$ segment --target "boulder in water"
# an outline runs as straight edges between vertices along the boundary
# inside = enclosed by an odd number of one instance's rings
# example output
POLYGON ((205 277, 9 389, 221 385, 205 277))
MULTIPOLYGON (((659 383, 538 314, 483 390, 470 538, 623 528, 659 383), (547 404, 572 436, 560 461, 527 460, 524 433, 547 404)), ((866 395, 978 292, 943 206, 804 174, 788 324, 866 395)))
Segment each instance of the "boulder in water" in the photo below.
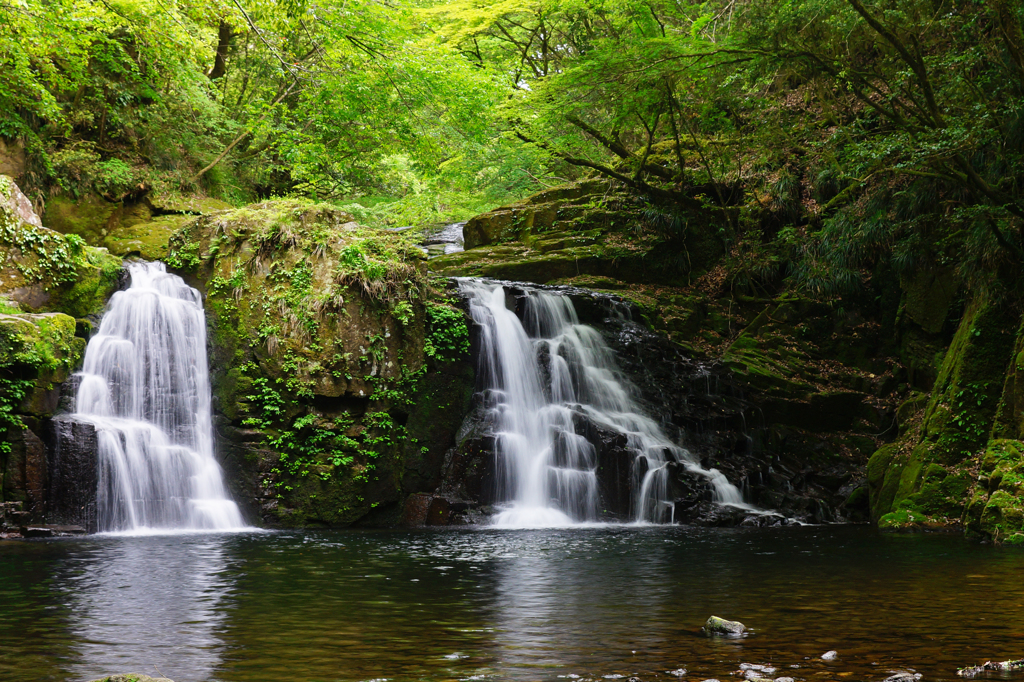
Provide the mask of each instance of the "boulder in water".
POLYGON ((998 662, 988 661, 981 665, 958 669, 957 674, 962 677, 972 678, 986 671, 1007 671, 1024 669, 1024 659, 1013 660, 998 662))
POLYGON ((731 636, 735 637, 743 635, 747 628, 741 622, 728 620, 715 616, 710 616, 700 632, 707 636, 731 636))
POLYGON ((901 672, 888 677, 882 682, 915 682, 923 677, 921 673, 901 672))

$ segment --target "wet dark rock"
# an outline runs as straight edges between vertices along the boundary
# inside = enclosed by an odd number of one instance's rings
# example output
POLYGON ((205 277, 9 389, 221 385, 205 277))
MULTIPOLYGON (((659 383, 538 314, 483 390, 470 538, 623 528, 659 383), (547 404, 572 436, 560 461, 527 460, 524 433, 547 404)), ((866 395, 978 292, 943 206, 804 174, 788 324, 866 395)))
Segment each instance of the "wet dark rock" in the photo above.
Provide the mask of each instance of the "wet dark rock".
POLYGON ((740 636, 746 631, 746 627, 741 622, 728 620, 715 616, 710 616, 701 630, 701 632, 707 636, 740 636))
POLYGON ((55 534, 51 528, 39 526, 29 526, 25 527, 21 527, 19 531, 22 536, 26 538, 34 538, 51 537, 55 534))
POLYGON ((87 529, 81 526, 73 525, 49 524, 41 525, 23 526, 18 530, 22 536, 27 538, 40 537, 64 537, 82 535, 87 534, 87 529))
POLYGON ((48 484, 48 508, 47 518, 52 522, 83 527, 94 532, 97 526, 96 511, 96 494, 98 481, 97 458, 98 445, 95 427, 90 423, 75 420, 65 416, 56 418, 50 421, 47 434, 49 479, 48 484))
MULTIPOLYGON (((742 491, 745 501, 779 513, 768 515, 713 504, 713 488, 705 477, 690 472, 684 464, 671 463, 670 490, 673 522, 717 526, 777 526, 798 522, 827 523, 869 519, 865 477, 860 467, 877 445, 869 439, 852 436, 841 442, 814 430, 825 422, 863 417, 863 395, 853 390, 793 398, 794 420, 785 415, 769 419, 768 402, 778 399, 779 387, 760 387, 737 375, 724 363, 698 358, 636 321, 641 317, 629 303, 613 295, 569 287, 538 286, 570 297, 581 322, 597 327, 613 351, 642 409, 654 418, 670 439, 686 447, 704 469, 717 469, 742 491), (837 458, 836 447, 854 454, 837 458), (812 428, 806 428, 807 414, 814 414, 812 428)), ((472 409, 445 460, 443 480, 436 492, 450 500, 467 499, 482 504, 492 504, 500 471, 495 469, 495 441, 488 435, 495 398, 478 385, 472 409)), ((574 429, 591 443, 596 458, 602 518, 623 521, 633 516, 633 489, 645 472, 621 434, 602 428, 581 411, 574 415, 574 429)), ((506 305, 525 321, 526 295, 520 283, 506 282, 506 305)), ((541 344, 539 361, 545 366, 549 349, 541 344)), ((473 348, 479 349, 478 330, 473 329, 473 348)))
POLYGON ((636 457, 635 453, 627 447, 626 435, 602 427, 580 412, 573 414, 574 427, 577 433, 587 439, 594 447, 601 500, 601 509, 611 516, 628 519, 632 512, 632 495, 636 480, 644 474, 634 470, 636 457))
POLYGON ((428 493, 418 493, 408 496, 406 500, 402 518, 401 525, 408 527, 417 527, 426 525, 427 516, 433 496, 428 493))
POLYGON ((430 502, 427 512, 425 523, 431 526, 444 526, 448 525, 451 518, 452 512, 450 503, 444 497, 433 497, 430 502))
MULTIPOLYGON (((785 422, 768 419, 764 406, 771 392, 746 384, 723 363, 697 358, 659 334, 647 329, 610 304, 600 329, 617 356, 618 363, 634 385, 640 404, 652 415, 660 418, 662 428, 673 440, 685 446, 705 469, 716 468, 742 490, 746 501, 804 522, 821 523, 867 518, 866 509, 854 492, 866 485, 857 460, 829 457, 833 445, 822 437, 785 422), (850 498, 855 507, 845 506, 850 498)), ((701 503, 710 501, 710 487, 679 466, 673 482, 677 521, 721 525, 734 524, 779 525, 780 519, 752 519, 732 511, 716 512, 701 503)), ((855 401, 849 394, 837 394, 818 398, 814 409, 842 411, 855 401)), ((873 442, 856 442, 866 457, 875 447, 873 442)))

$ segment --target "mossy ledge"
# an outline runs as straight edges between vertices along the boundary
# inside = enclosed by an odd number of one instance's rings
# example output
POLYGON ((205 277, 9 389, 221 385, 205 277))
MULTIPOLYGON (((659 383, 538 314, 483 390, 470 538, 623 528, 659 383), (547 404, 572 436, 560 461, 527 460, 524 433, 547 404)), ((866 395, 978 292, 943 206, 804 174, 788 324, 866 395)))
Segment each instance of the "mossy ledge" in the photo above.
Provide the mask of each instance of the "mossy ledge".
POLYGON ((381 524, 397 522, 407 494, 434 489, 439 483, 442 461, 468 406, 473 386, 465 314, 446 291, 447 279, 429 279, 421 252, 400 233, 361 227, 349 215, 329 205, 290 200, 269 202, 201 217, 185 224, 171 239, 167 263, 205 293, 216 426, 220 448, 235 494, 262 523, 273 526, 344 526, 359 522, 381 524))

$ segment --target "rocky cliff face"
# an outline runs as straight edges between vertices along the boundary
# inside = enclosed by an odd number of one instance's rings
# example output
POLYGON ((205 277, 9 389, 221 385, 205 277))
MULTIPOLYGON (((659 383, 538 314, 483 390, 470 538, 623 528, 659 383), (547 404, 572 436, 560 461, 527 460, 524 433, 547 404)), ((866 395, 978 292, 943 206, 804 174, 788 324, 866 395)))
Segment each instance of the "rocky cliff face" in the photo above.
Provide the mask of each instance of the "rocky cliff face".
MULTIPOLYGON (((570 287, 549 287, 571 298, 581 322, 597 328, 615 353, 619 366, 629 378, 639 404, 659 422, 663 431, 694 454, 705 469, 716 468, 742 489, 748 501, 782 515, 758 517, 712 504, 712 488, 706 479, 677 466, 671 480, 677 522, 713 525, 861 521, 869 519, 863 466, 877 444, 870 431, 878 431, 888 413, 875 407, 866 395, 855 391, 816 392, 807 384, 785 393, 778 380, 751 379, 735 360, 728 362, 691 352, 648 326, 636 304, 620 296, 570 287)), ((446 463, 445 480, 436 495, 447 502, 447 511, 436 518, 422 509, 428 524, 475 522, 479 517, 476 509, 494 504, 495 442, 487 427, 488 398, 485 392, 479 392, 446 463)), ((606 518, 628 520, 633 515, 634 453, 627 448, 625 438, 578 414, 575 429, 595 446, 602 512, 606 518)), ((526 308, 518 303, 523 294, 514 281, 505 284, 510 308, 520 313, 526 308)))
MULTIPOLYGON (((587 320, 602 328, 648 409, 708 466, 724 470, 752 502, 807 521, 872 520, 887 528, 952 528, 999 541, 1024 542, 1024 505, 1019 492, 1024 445, 1024 387, 1019 305, 1010 287, 962 286, 950 270, 928 266, 902 278, 879 268, 863 296, 820 302, 789 288, 780 276, 785 257, 739 246, 726 249, 716 215, 676 214, 643 203, 609 183, 589 181, 551 190, 476 218, 466 225, 466 251, 426 262, 403 235, 362 228, 332 207, 301 202, 273 202, 235 210, 219 205, 148 205, 140 221, 104 206, 105 227, 84 229, 72 220, 82 212, 51 204, 47 213, 68 235, 45 229, 12 183, 0 177, 0 296, 0 355, 3 499, 9 522, 42 516, 64 472, 45 446, 61 435, 51 419, 58 407, 61 385, 77 365, 96 314, 118 283, 120 260, 79 240, 116 245, 119 253, 162 257, 206 294, 219 446, 230 481, 254 521, 285 526, 412 522, 472 521, 476 505, 489 503, 494 445, 474 427, 473 370, 465 315, 445 276, 484 276, 585 288, 599 295, 571 292, 587 320), (632 309, 632 321, 609 313, 610 307, 632 309)), ((705 523, 737 523, 708 505, 705 486, 680 472, 675 481, 679 519, 705 523)), ((626 506, 624 458, 615 439, 594 429, 590 435, 606 455, 605 493, 612 511, 626 506)), ((87 520, 87 502, 73 504, 87 520)))
POLYGON ((28 201, 9 178, 0 175, 0 435, 0 502, 3 506, 0 525, 17 526, 46 519, 59 477, 55 477, 45 444, 51 430, 50 421, 60 405, 61 387, 80 363, 88 335, 110 294, 117 288, 122 262, 105 251, 43 227, 28 201))
MULTIPOLYGON (((716 237, 721 228, 713 216, 673 215, 640 205, 609 183, 590 181, 540 194, 467 223, 466 252, 435 260, 438 271, 451 275, 485 275, 583 287, 616 295, 632 303, 647 330, 616 331, 610 317, 604 320, 624 366, 634 378, 648 405, 706 464, 724 470, 752 502, 807 521, 873 520, 886 527, 961 527, 987 537, 1003 537, 1019 516, 1014 487, 1020 404, 1012 362, 1018 316, 1005 304, 977 300, 964 306, 962 289, 949 269, 923 268, 902 279, 880 268, 863 296, 820 302, 789 288, 780 275, 786 256, 743 244, 726 251, 716 237)), ((730 522, 701 506, 708 495, 680 478, 678 507, 707 522, 730 522)), ((469 439, 465 451, 487 450, 487 444, 469 439)))
POLYGON ((448 282, 429 278, 420 252, 399 233, 359 227, 350 216, 328 206, 282 200, 213 214, 188 222, 172 237, 167 263, 204 291, 209 330, 214 407, 219 446, 236 498, 248 507, 251 517, 269 525, 295 526, 398 522, 406 495, 438 486, 442 459, 463 416, 473 384, 465 316, 445 290, 448 282))

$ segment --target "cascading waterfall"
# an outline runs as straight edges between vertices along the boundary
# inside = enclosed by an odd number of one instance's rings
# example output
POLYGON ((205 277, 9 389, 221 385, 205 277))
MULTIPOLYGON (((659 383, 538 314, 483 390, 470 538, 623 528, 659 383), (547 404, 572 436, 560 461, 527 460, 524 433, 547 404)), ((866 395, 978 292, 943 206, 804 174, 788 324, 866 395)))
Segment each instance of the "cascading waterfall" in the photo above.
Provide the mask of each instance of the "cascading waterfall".
POLYGON ((670 441, 654 420, 645 414, 631 396, 628 382, 617 368, 613 352, 594 328, 579 323, 571 298, 525 287, 526 303, 523 321, 506 306, 506 291, 500 283, 474 279, 459 280, 460 290, 469 299, 471 314, 481 333, 481 370, 488 388, 489 404, 499 462, 497 475, 500 498, 511 504, 495 518, 495 525, 513 527, 557 526, 597 519, 599 498, 595 447, 576 431, 577 413, 604 429, 624 435, 628 449, 635 453, 634 470, 633 519, 639 522, 671 522, 674 506, 669 497, 669 462, 676 462, 710 482, 716 502, 747 508, 738 489, 717 469, 704 470, 686 449, 670 441))
POLYGON ((158 263, 130 263, 131 288, 114 294, 97 333, 88 343, 73 418, 93 424, 97 430, 98 468, 97 514, 100 531, 123 531, 155 529, 226 530, 245 525, 237 506, 226 494, 220 468, 213 456, 211 397, 206 352, 206 329, 200 294, 158 263))

